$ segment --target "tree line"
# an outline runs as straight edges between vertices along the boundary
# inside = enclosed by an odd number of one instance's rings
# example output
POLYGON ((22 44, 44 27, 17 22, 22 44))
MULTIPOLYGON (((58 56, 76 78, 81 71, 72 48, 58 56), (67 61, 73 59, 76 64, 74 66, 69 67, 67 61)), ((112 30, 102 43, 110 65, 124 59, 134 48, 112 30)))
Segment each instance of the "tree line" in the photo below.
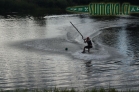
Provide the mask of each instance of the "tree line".
POLYGON ((67 12, 65 10, 66 7, 80 5, 88 5, 89 3, 96 2, 118 2, 122 3, 124 2, 128 2, 135 5, 139 5, 139 1, 137 0, 0 0, 0 14, 15 12, 29 14, 59 14, 67 12))

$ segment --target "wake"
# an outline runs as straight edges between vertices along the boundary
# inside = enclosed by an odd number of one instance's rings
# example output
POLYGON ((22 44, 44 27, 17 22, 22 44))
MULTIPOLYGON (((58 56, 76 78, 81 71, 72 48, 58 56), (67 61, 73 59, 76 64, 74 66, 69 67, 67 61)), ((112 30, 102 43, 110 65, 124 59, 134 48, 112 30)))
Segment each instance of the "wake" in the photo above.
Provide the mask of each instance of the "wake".
MULTIPOLYGON (((104 21, 106 20, 101 21, 97 20, 97 22, 93 19, 85 18, 87 19, 82 19, 75 17, 73 17, 73 19, 70 18, 71 21, 73 21, 74 25, 78 28, 85 38, 86 37, 90 36, 89 37, 92 39, 94 48, 90 50, 91 52, 92 53, 87 53, 85 54, 81 53, 83 49, 86 45, 82 39, 82 38, 78 32, 74 29, 67 19, 65 15, 64 17, 64 22, 60 22, 64 24, 61 24, 53 25, 49 19, 50 23, 51 24, 47 27, 49 28, 47 38, 45 39, 38 39, 24 42, 23 45, 29 47, 34 48, 40 50, 55 52, 61 53, 65 54, 66 53, 70 55, 75 58, 85 60, 100 60, 117 59, 125 57, 114 48, 104 45, 98 41, 97 40, 97 36, 101 34, 104 29, 109 28, 115 27, 119 27, 127 25, 127 21, 124 21, 124 19, 112 20, 104 21), (65 48, 68 48, 68 51, 65 51, 65 48), (74 21, 77 20, 79 21, 74 21)), ((60 18, 64 16, 57 17, 60 18)))

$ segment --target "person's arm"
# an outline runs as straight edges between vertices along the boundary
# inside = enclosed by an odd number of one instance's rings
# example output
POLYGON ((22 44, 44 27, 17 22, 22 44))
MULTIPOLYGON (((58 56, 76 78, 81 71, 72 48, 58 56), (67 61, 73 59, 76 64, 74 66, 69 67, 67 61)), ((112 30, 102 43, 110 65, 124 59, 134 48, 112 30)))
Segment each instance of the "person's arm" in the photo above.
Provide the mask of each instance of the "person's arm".
POLYGON ((86 40, 86 39, 84 39, 84 43, 88 42, 86 40))

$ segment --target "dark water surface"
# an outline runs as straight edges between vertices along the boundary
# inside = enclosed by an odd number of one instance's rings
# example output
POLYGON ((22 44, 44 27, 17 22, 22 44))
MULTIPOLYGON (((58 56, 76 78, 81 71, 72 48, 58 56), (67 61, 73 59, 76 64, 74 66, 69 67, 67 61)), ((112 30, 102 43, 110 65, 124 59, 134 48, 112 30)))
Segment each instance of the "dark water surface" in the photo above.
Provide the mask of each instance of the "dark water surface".
POLYGON ((95 87, 103 87, 107 88, 112 87, 122 90, 129 89, 138 89, 139 83, 139 27, 139 18, 134 17, 130 16, 123 16, 112 18, 95 18, 85 15, 57 15, 55 16, 47 16, 43 18, 25 17, 13 16, 15 17, 10 16, 6 17, 0 16, 0 89, 6 90, 10 90, 20 88, 30 88, 28 89, 37 88, 49 88, 54 87, 69 88, 73 87, 80 90, 95 87), (81 37, 73 27, 71 26, 70 21, 72 21, 85 37, 89 36, 93 39, 94 48, 92 49, 90 54, 82 54, 81 52, 85 44, 83 42, 81 37), (68 48, 68 51, 65 51, 65 48, 68 48))

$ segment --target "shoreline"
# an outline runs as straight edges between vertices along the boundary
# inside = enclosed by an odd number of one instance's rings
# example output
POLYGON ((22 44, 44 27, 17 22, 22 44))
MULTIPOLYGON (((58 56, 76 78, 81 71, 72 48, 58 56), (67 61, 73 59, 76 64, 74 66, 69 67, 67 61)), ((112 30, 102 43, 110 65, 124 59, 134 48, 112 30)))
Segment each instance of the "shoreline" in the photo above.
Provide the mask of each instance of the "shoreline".
POLYGON ((102 87, 98 88, 94 88, 81 90, 73 88, 67 89, 69 88, 60 88, 55 87, 55 88, 41 89, 36 89, 38 88, 32 89, 21 89, 7 90, 1 90, 0 92, 138 92, 138 90, 124 89, 126 90, 118 90, 114 88, 104 88, 102 87))

